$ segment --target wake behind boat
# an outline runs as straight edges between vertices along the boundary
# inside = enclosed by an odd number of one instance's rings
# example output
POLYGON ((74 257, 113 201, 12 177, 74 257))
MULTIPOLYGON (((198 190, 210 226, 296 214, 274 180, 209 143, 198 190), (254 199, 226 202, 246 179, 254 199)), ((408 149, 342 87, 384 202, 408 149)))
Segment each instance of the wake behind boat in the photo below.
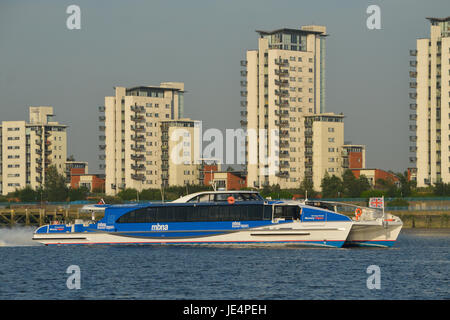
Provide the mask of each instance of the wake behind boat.
POLYGON ((342 247, 347 239, 353 224, 351 219, 345 215, 322 208, 315 207, 295 201, 266 201, 257 192, 247 191, 212 191, 192 194, 168 203, 158 203, 115 205, 94 205, 85 209, 90 210, 104 210, 104 217, 98 221, 76 221, 72 224, 60 224, 43 226, 34 231, 33 240, 49 245, 112 244, 193 244, 293 244, 332 247, 342 247))

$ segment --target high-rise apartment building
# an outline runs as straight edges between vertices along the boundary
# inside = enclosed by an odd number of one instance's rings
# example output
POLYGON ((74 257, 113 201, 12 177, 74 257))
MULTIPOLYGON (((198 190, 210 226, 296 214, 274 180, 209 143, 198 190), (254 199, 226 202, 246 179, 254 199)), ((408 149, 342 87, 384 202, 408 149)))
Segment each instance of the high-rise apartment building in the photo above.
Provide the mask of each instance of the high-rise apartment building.
POLYGON ((52 120, 54 115, 52 107, 47 106, 29 107, 29 122, 23 121, 3 121, 0 130, 0 164, 1 172, 0 177, 1 181, 0 185, 2 194, 5 195, 18 189, 30 186, 34 189, 41 187, 45 184, 46 174, 46 170, 50 165, 54 165, 61 174, 65 174, 65 164, 67 156, 67 143, 66 126, 52 120))
POLYGON ((184 170, 181 166, 175 170, 168 161, 170 160, 166 149, 169 145, 168 137, 170 128, 179 126, 183 126, 190 131, 194 128, 196 122, 188 119, 183 119, 184 99, 184 84, 176 82, 166 82, 156 86, 142 86, 130 88, 120 87, 115 87, 115 96, 105 97, 105 106, 99 109, 105 113, 99 118, 105 122, 99 129, 105 133, 100 138, 105 143, 100 145, 100 149, 104 150, 106 182, 105 187, 107 194, 115 194, 126 188, 134 188, 138 190, 150 188, 159 188, 163 185, 183 185, 195 181, 195 174, 190 174, 195 170, 188 165, 184 170), (182 174, 178 174, 180 169, 182 174))
POLYGON ((245 110, 240 113, 244 118, 240 123, 247 129, 248 135, 246 148, 248 173, 247 182, 249 187, 260 187, 267 185, 279 184, 283 188, 297 188, 305 177, 306 168, 305 163, 305 157, 307 150, 305 143, 305 116, 317 114, 325 112, 325 48, 326 28, 322 26, 304 26, 299 29, 282 29, 271 31, 257 31, 259 35, 257 50, 249 50, 246 54, 246 60, 240 62, 242 66, 247 68, 240 73, 245 79, 240 82, 243 88, 241 95, 245 100, 240 103, 245 110), (279 135, 278 144, 274 147, 267 136, 277 131, 279 135), (274 156, 273 164, 268 164, 265 160, 265 156, 274 156), (275 171, 269 168, 274 165, 275 171))
POLYGON ((199 144, 194 142, 200 134, 201 122, 199 121, 187 119, 180 119, 176 120, 161 121, 161 173, 162 185, 166 186, 187 185, 199 185, 203 183, 200 171, 201 167, 196 155, 200 155, 199 144))
POLYGON ((417 39, 417 48, 409 53, 415 59, 410 61, 410 66, 414 69, 410 71, 410 85, 411 91, 409 95, 413 101, 409 106, 414 113, 410 114, 410 131, 414 133, 410 136, 410 140, 413 144, 409 151, 416 154, 410 157, 410 163, 417 167, 409 169, 416 176, 417 186, 421 187, 434 184, 438 182, 450 183, 450 17, 445 18, 427 18, 431 24, 429 38, 417 39))

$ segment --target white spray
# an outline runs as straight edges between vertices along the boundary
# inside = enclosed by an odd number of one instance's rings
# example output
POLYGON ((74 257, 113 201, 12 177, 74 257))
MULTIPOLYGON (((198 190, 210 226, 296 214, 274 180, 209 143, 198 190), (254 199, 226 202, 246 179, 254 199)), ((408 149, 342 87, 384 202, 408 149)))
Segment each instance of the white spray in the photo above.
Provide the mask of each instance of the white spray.
POLYGON ((32 240, 34 229, 35 231, 36 227, 20 226, 21 227, 5 228, 0 226, 0 246, 35 246, 40 244, 32 240))

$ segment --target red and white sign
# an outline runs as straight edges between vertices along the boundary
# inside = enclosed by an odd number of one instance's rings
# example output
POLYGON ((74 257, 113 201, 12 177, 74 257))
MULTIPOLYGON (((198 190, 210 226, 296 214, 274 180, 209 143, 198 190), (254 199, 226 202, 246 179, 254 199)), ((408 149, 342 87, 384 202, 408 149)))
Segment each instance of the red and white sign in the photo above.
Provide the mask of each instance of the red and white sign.
POLYGON ((369 207, 374 208, 383 208, 384 206, 384 198, 370 198, 369 201, 369 207))

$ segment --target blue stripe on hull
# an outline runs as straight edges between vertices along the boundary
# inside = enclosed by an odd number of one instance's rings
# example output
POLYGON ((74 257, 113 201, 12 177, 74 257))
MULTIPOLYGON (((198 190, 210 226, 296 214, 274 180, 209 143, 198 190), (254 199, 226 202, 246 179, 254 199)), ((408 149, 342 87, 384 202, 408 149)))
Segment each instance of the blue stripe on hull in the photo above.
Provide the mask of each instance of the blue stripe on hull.
POLYGON ((187 241, 165 242, 115 242, 101 243, 103 242, 95 243, 65 243, 47 244, 47 246, 77 245, 188 245, 229 244, 297 244, 306 246, 311 245, 309 246, 334 247, 339 248, 344 245, 344 241, 324 241, 326 242, 320 240, 316 241, 300 240, 289 240, 285 241, 187 241))
POLYGON ((391 247, 395 244, 395 240, 378 240, 373 241, 369 240, 361 240, 355 241, 357 240, 353 240, 351 241, 347 241, 344 243, 344 247, 391 247))

